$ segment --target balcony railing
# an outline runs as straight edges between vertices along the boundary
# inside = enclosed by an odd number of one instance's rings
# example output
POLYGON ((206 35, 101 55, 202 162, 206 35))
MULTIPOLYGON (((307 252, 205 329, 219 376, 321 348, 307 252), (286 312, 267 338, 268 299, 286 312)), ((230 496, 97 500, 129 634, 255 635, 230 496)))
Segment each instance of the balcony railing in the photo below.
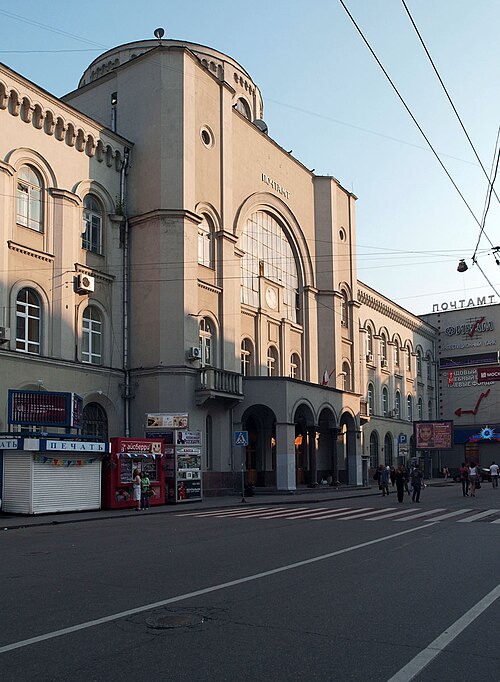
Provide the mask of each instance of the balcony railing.
POLYGON ((196 401, 199 406, 211 398, 219 398, 238 401, 243 400, 243 378, 241 374, 210 367, 205 367, 200 369, 198 377, 198 384, 196 390, 196 401))
POLYGON ((370 415, 368 401, 364 400, 360 400, 360 420, 363 424, 364 423, 368 422, 370 419, 370 415))

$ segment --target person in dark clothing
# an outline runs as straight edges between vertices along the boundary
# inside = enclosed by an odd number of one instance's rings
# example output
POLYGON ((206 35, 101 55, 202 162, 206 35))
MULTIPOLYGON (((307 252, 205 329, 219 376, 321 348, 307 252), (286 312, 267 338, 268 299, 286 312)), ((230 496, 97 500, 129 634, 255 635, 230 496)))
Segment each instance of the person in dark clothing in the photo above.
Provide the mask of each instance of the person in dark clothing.
POLYGON ((401 503, 403 502, 405 489, 406 478, 406 474, 401 464, 400 466, 399 464, 398 469, 395 473, 395 482, 397 490, 397 494, 398 502, 401 503))
POLYGON ((389 489, 388 485, 389 481, 389 468, 381 464, 379 478, 379 482, 382 492, 382 496, 389 495, 389 489))
POLYGON ((469 469, 464 462, 462 463, 460 469, 460 479, 462 486, 463 496, 469 496, 469 469))
POLYGON ((412 472, 411 477, 411 481, 413 490, 412 501, 418 503, 420 502, 420 495, 421 489, 422 475, 419 469, 419 465, 416 465, 412 472))
POLYGON ((390 468, 390 479, 392 487, 394 487, 396 480, 396 473, 397 473, 395 468, 394 465, 391 465, 390 468))
POLYGON ((403 466, 404 477, 405 481, 404 484, 404 488, 408 495, 409 497, 410 493, 409 486, 408 487, 409 479, 409 474, 407 469, 403 466))

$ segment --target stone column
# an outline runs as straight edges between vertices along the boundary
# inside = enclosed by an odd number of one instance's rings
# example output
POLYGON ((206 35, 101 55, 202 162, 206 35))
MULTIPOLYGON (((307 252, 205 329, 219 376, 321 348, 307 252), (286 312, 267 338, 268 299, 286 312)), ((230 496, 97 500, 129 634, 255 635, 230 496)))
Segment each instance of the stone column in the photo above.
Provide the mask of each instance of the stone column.
POLYGON ((316 427, 309 427, 307 430, 308 441, 307 445, 308 449, 309 467, 309 483, 313 484, 317 483, 317 463, 316 440, 316 427))
POLYGON ((295 455, 295 423, 276 423, 276 486, 278 490, 287 491, 296 491, 295 455))

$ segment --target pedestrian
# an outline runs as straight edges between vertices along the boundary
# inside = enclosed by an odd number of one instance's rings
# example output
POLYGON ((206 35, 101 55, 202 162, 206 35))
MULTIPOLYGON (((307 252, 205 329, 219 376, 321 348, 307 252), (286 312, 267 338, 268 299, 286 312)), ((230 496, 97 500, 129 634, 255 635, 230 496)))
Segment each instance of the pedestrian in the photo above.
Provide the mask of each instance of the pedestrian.
POLYGON ((445 480, 447 480, 449 476, 449 471, 447 466, 443 467, 443 475, 445 480))
POLYGON ((499 466, 494 462, 496 461, 492 461, 492 463, 490 466, 490 472, 492 483, 493 488, 498 488, 499 468, 499 466))
POLYGON ((420 496, 422 480, 422 475, 419 468, 418 463, 413 469, 411 476, 411 481, 413 493, 412 496, 412 501, 418 503, 420 502, 420 496))
POLYGON ((392 487, 394 487, 396 482, 396 471, 394 465, 391 465, 390 468, 390 479, 392 487))
POLYGON ((395 481, 397 492, 398 503, 403 503, 405 488, 406 478, 406 474, 404 470, 402 465, 399 465, 396 473, 395 471, 395 481))
POLYGON ((141 508, 144 510, 149 510, 149 500, 150 480, 146 472, 141 472, 141 508))
POLYGON ((382 491, 382 496, 389 495, 389 489, 388 485, 389 481, 389 467, 384 467, 386 466, 381 465, 379 477, 379 481, 382 491))
POLYGON ((141 478, 139 470, 136 468, 133 472, 133 499, 136 504, 135 510, 141 510, 141 478))
POLYGON ((471 496, 475 497, 476 489, 480 487, 479 475, 480 477, 479 466, 474 462, 472 462, 469 470, 470 486, 470 491, 471 496))
POLYGON ((462 485, 463 496, 469 496, 469 472, 468 468, 465 463, 462 463, 459 472, 460 477, 460 481, 462 485))
POLYGON ((408 495, 409 496, 410 495, 409 482, 409 475, 408 471, 405 466, 403 466, 404 478, 404 488, 408 495))

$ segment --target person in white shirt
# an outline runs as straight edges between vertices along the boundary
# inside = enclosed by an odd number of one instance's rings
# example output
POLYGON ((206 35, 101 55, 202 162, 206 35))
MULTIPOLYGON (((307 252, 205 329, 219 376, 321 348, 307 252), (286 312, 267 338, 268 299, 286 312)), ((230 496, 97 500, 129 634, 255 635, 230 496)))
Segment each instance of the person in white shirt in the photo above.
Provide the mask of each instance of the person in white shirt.
POLYGON ((490 472, 493 488, 498 487, 499 469, 499 467, 494 460, 490 466, 490 472))
POLYGON ((471 465, 469 471, 469 475, 471 487, 470 490, 471 490, 470 495, 473 497, 475 497, 478 481, 479 483, 479 468, 475 462, 471 462, 471 465))

